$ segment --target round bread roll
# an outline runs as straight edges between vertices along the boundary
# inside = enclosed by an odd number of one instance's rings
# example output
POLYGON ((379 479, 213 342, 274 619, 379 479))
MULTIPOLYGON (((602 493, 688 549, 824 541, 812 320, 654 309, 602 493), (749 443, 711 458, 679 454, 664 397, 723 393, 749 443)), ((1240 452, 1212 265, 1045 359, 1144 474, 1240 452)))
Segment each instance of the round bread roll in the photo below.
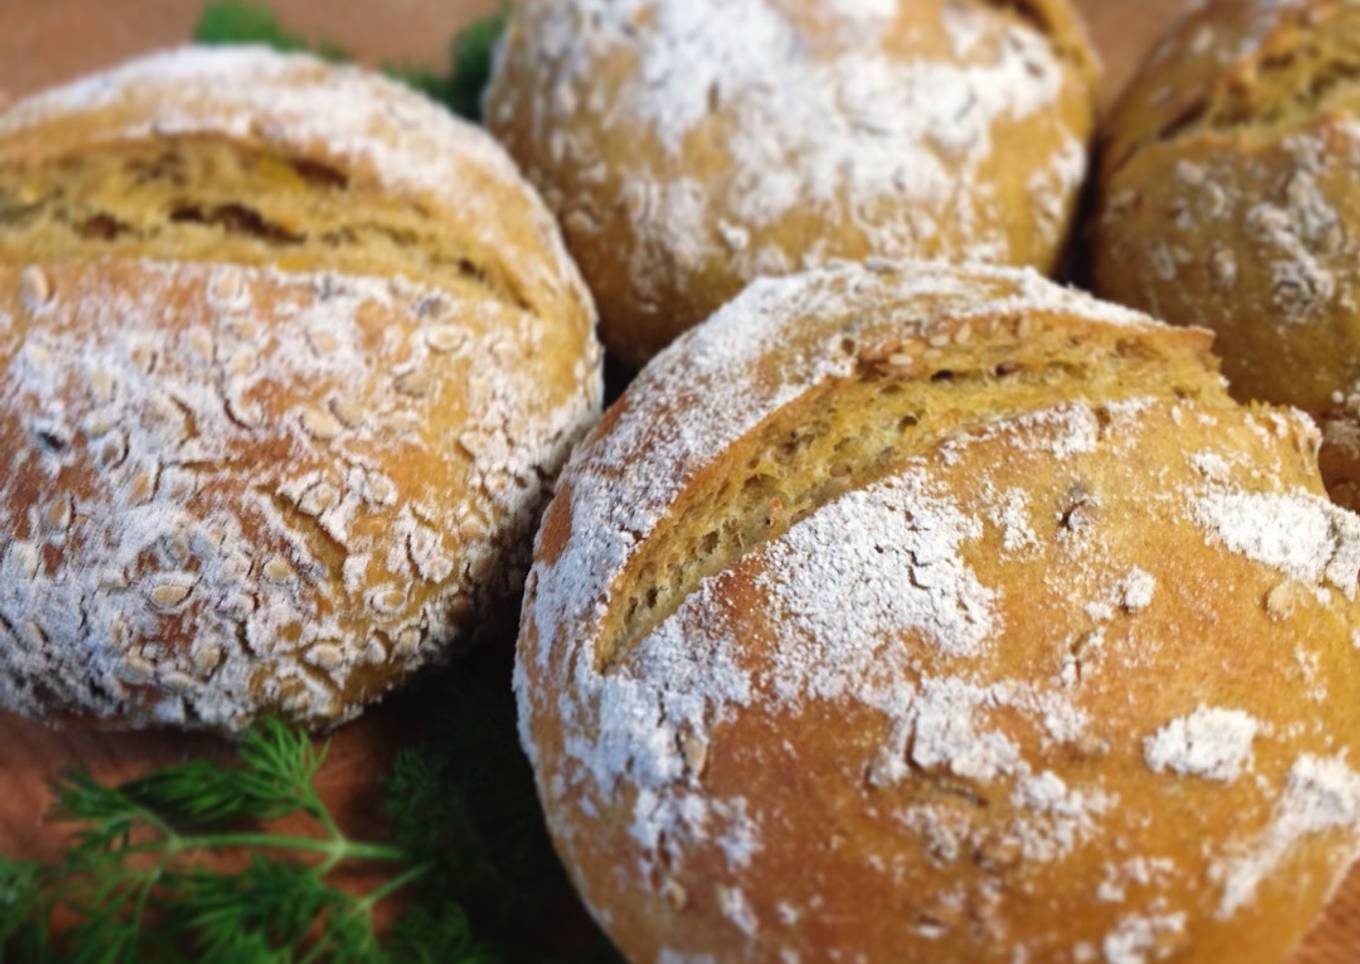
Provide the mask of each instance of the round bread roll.
POLYGON ((1094 286, 1102 296, 1152 311, 1172 322, 1212 327, 1235 396, 1298 406, 1318 419, 1323 428, 1322 471, 1334 497, 1351 508, 1360 507, 1360 207, 1354 171, 1360 160, 1360 86, 1351 81, 1360 34, 1360 7, 1338 0, 1251 4, 1220 0, 1201 5, 1176 27, 1149 60, 1108 123, 1100 176, 1100 206, 1093 253, 1094 286))
POLYGON ((528 586, 515 674, 523 736, 557 847, 596 917, 631 961, 1278 961, 1299 940, 1355 854, 1360 836, 1360 680, 1356 652, 1360 519, 1326 500, 1317 472, 1315 427, 1300 413, 1238 406, 1225 394, 1203 330, 1173 328, 1049 284, 1033 272, 924 264, 899 268, 838 267, 757 284, 653 361, 574 456, 546 513, 528 586))
POLYGON ((424 664, 446 657, 478 618, 521 585, 538 513, 569 448, 598 413, 602 384, 592 305, 548 212, 492 139, 402 86, 365 71, 250 49, 187 49, 151 57, 13 105, 0 120, 0 706, 49 721, 89 719, 126 727, 163 723, 234 731, 264 713, 323 728, 345 720, 424 664))
POLYGON ((917 256, 1033 265, 1048 272, 1058 261, 1087 163, 1086 143, 1092 127, 1095 70, 1082 29, 1066 0, 1015 3, 990 0, 543 0, 514 6, 486 98, 485 120, 548 199, 599 305, 604 345, 626 364, 638 366, 760 276, 784 274, 839 258, 917 256))

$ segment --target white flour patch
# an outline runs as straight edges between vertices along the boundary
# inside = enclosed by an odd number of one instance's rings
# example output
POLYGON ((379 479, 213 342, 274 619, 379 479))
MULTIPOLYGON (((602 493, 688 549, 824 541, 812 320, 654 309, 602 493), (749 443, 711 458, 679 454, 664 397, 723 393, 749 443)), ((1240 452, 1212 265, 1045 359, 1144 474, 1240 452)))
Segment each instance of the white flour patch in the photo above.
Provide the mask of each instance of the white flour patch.
POLYGON ((1260 723, 1248 714, 1237 710, 1201 706, 1187 716, 1173 720, 1144 741, 1144 755, 1148 766, 1157 773, 1169 770, 1181 775, 1193 775, 1226 783, 1234 781, 1251 764, 1253 740, 1261 728, 1260 723))
POLYGON ((1142 964, 1162 957, 1157 951, 1160 943, 1169 935, 1175 935, 1183 932, 1187 919, 1186 914, 1182 912, 1165 914, 1130 914, 1121 919, 1116 929, 1107 935, 1101 944, 1106 964, 1142 964))
POLYGON ((1330 831, 1347 831, 1354 849, 1360 824, 1360 777, 1341 758, 1323 758, 1306 754, 1299 757, 1291 768, 1283 797, 1279 800, 1271 823, 1256 842, 1240 855, 1222 859, 1214 868, 1215 878, 1223 884, 1223 894, 1217 911, 1219 918, 1229 918, 1254 900, 1260 882, 1283 863, 1296 843, 1308 835, 1330 831))
POLYGON ((1276 494, 1213 489, 1193 502, 1190 513, 1213 538, 1253 560, 1276 568, 1303 582, 1316 585, 1325 581, 1354 599, 1360 567, 1360 518, 1336 506, 1323 497, 1302 491, 1276 494))
POLYGON ((1028 505, 1028 496, 1022 489, 1014 488, 1006 491, 1002 497, 995 502, 991 517, 993 522, 1003 530, 1003 548, 1008 552, 1017 553, 1039 547, 1039 540, 1033 528, 1028 505))
POLYGON ((1019 780, 1010 801, 1025 814, 1016 820, 1013 828, 1020 841, 1024 858, 1036 861, 1051 861, 1060 859, 1098 831, 1097 818, 1110 811, 1117 803, 1117 797, 1099 789, 1079 790, 1072 788, 1050 770, 1019 780))
POLYGON ((1121 583, 1122 606, 1130 612, 1138 612, 1146 608, 1151 604, 1156 588, 1156 579, 1151 574, 1139 567, 1134 567, 1121 583))
POLYGON ((748 937, 754 936, 758 930, 758 920, 743 890, 733 887, 719 886, 718 891, 718 902, 722 913, 748 937))
MULTIPOLYGON (((958 656, 978 655, 986 641, 997 634, 994 594, 982 585, 961 558, 961 545, 980 537, 983 529, 978 521, 963 515, 947 501, 926 495, 923 477, 908 475, 836 499, 771 545, 767 552, 771 597, 781 607, 788 630, 824 645, 885 634, 920 633, 946 654, 958 656)), ((823 665, 836 665, 841 662, 828 653, 823 665)))

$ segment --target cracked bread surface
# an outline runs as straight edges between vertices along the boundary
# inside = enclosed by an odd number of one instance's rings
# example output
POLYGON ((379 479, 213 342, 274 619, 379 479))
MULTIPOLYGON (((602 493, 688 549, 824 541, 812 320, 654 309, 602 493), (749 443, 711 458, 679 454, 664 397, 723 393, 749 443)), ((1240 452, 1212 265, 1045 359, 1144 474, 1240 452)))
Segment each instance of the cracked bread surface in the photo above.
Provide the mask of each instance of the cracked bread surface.
POLYGON ((128 727, 166 724, 235 732, 266 713, 322 729, 346 720, 426 664, 443 661, 520 587, 539 510, 571 445, 598 415, 602 387, 592 304, 541 202, 490 138, 405 88, 368 72, 260 49, 184 49, 144 59, 15 104, 0 115, 0 672, 0 705, 41 719, 128 727))
POLYGON ((1316 418, 1323 430, 1322 468, 1332 496, 1352 508, 1360 504, 1360 319, 1355 271, 1360 205, 1353 174, 1360 149, 1360 11, 1342 0, 1238 3, 1215 0, 1189 12, 1156 48, 1102 130, 1099 199, 1093 227, 1093 287, 1099 295, 1152 312, 1173 323, 1211 327, 1235 396, 1297 406, 1316 418))
POLYGON ((513 6, 486 97, 485 121, 546 197, 600 305, 602 340, 626 365, 638 367, 683 330, 701 321, 756 277, 790 273, 839 259, 875 256, 982 260, 1054 269, 1060 259, 1085 169, 1094 110, 1095 64, 1078 17, 1066 0, 1021 3, 950 0, 831 3, 809 0, 550 0, 513 6))
POLYGON ((1015 270, 874 262, 761 281, 652 362, 575 453, 541 526, 522 616, 516 675, 521 731, 556 845, 593 914, 630 960, 808 960, 1280 960, 1303 935, 1360 846, 1360 776, 1349 763, 1360 744, 1360 677, 1355 658, 1360 519, 1324 498, 1314 425, 1295 412, 1240 406, 1227 395, 1203 330, 1170 327, 1015 270))

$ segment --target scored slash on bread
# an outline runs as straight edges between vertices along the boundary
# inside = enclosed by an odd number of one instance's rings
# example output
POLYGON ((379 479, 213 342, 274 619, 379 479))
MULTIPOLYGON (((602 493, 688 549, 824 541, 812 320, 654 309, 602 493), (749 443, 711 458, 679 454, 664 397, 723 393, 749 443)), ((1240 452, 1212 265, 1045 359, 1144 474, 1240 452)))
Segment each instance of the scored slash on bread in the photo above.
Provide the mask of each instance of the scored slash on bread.
POLYGON ((1351 768, 1360 714, 1353 670, 1360 520, 1326 502, 1316 470, 1316 430, 1296 413, 1238 407, 1226 394, 1203 331, 1172 328, 1013 270, 874 263, 759 282, 649 365, 573 457, 543 522, 526 596, 516 674, 522 732, 556 843, 591 909, 625 954, 636 960, 918 959, 947 960, 1149 959, 1181 953, 1205 960, 1279 960, 1301 937, 1357 849, 1360 778, 1351 768))
POLYGON ((154 56, 19 103, 0 116, 0 648, 0 705, 41 718, 131 726, 166 723, 233 731, 270 712, 316 728, 339 724, 427 663, 444 660, 520 588, 536 516, 571 445, 596 417, 602 389, 592 304, 544 207, 489 137, 404 87, 367 71, 251 49, 187 49, 154 56))
MULTIPOLYGON (((1140 371, 1166 394, 1222 393, 1205 332, 1167 329, 1139 315, 1045 283, 1037 274, 949 270, 938 280, 922 270, 900 281, 896 265, 877 261, 867 269, 810 274, 800 283, 756 282, 738 305, 720 312, 702 335, 687 340, 682 362, 646 370, 598 426, 550 508, 539 550, 550 562, 576 526, 592 538, 570 544, 577 556, 561 568, 583 579, 613 579, 626 564, 629 583, 646 564, 651 536, 715 511, 776 513, 759 537, 775 535, 789 523, 788 501, 811 499, 809 509, 881 472, 960 418, 970 402, 990 418, 1002 413, 986 406, 1014 398, 1020 410, 1048 405, 1065 380, 1089 390, 1082 363, 1092 350, 1082 337, 1101 342, 1111 370, 1096 370, 1112 399, 1149 389, 1128 376, 1140 371), (781 458, 813 478, 774 481, 781 458), (781 506, 770 507, 770 484, 796 485, 805 492, 778 492, 781 506), (1046 308, 1057 315, 1052 326, 1041 325, 1033 315, 1046 308), (848 414, 836 422, 841 399, 848 414)), ((592 606, 608 593, 605 584, 572 589, 576 605, 592 606)), ((699 541, 682 539, 675 560, 713 553, 699 541)), ((750 538, 737 529, 711 533, 724 540, 750 538)), ((581 615, 569 609, 556 614, 574 624, 581 615)), ((648 576, 668 582, 665 566, 648 576)))

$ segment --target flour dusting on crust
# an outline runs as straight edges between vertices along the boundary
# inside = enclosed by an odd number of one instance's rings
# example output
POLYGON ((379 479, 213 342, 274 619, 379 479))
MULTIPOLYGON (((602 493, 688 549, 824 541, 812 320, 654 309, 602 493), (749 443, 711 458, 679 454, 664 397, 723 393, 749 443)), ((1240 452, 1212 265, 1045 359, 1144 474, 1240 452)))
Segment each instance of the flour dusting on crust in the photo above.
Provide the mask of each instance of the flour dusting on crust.
MULTIPOLYGON (((1271 824, 1258 840, 1243 854, 1224 859, 1215 868, 1224 889, 1218 909, 1219 917, 1229 917, 1252 900, 1262 880, 1286 860, 1293 845, 1305 836, 1329 832, 1352 832, 1360 821, 1360 775, 1341 759, 1306 755, 1299 758, 1290 769, 1284 795, 1277 805, 1271 824)), ((1353 841, 1350 849, 1357 850, 1353 841)))
POLYGON ((1260 602, 1287 571, 1301 574, 1306 599, 1354 621, 1345 593, 1313 591, 1320 582, 1345 583, 1349 518, 1311 501, 1311 429, 1302 419, 1235 407, 1206 363, 1200 396, 1148 382, 1136 394, 1042 393, 1028 406, 996 387, 997 404, 954 422, 906 420, 900 449, 777 528, 744 541, 632 636, 618 630, 627 599, 664 578, 651 570, 650 540, 688 539, 703 526, 666 530, 712 473, 812 473, 812 456, 794 454, 784 469, 741 446, 790 405, 908 394, 893 378, 940 381, 941 406, 975 404, 948 383, 1007 377, 1011 333, 985 320, 1017 310, 1076 339, 1113 335, 1089 360, 1189 335, 1102 307, 1016 272, 878 263, 756 283, 706 325, 682 337, 641 376, 566 470, 529 583, 516 675, 522 739, 535 765, 551 829, 586 896, 625 935, 661 933, 673 954, 717 952, 720 959, 788 959, 811 946, 853 960, 861 935, 891 913, 905 946, 962 953, 1004 946, 1035 959, 1150 961, 1191 951, 1215 901, 1231 916, 1260 910, 1256 886, 1309 848, 1304 839, 1335 832, 1337 857, 1360 833, 1345 764, 1336 757, 1343 686, 1325 639, 1298 640, 1295 664, 1309 690, 1276 702, 1253 690, 1227 701, 1232 673, 1274 668, 1296 640, 1260 602), (1279 501, 1303 503, 1301 548, 1237 522, 1279 501), (958 356, 896 376, 875 367, 877 358, 957 344, 958 331, 989 364, 958 356), (1202 829, 1192 853, 1175 841, 1180 829, 1240 798, 1242 822, 1202 829), (1039 933, 1034 916, 1053 923, 1057 907, 1083 907, 1080 948, 1063 924, 1039 933), (833 949, 813 927, 829 913, 852 922, 833 949), (1230 642, 1241 647, 1220 678, 1209 667, 1230 642), (1212 628, 1232 608, 1243 620, 1232 636, 1212 628), (872 887, 874 922, 855 917, 872 887), (1227 584, 1220 572, 1248 560, 1227 584), (1187 559, 1204 581, 1184 578, 1187 559))
POLYGON ((229 729, 240 728, 265 707, 314 724, 335 723, 358 711, 352 677, 378 671, 392 682, 422 664, 446 657, 452 642, 489 603, 516 589, 527 561, 523 549, 552 474, 593 414, 592 373, 582 358, 577 395, 546 406, 520 359, 538 343, 541 320, 492 296, 458 298, 401 280, 214 265, 109 260, 64 263, 39 269, 47 284, 42 305, 9 308, 29 315, 17 338, 0 336, 0 501, 10 509, 0 522, 0 620, 10 638, 0 649, 0 703, 29 714, 64 712, 229 729), (464 334, 456 351, 441 335, 451 325, 464 334), (435 409, 465 405, 465 419, 435 409))
MULTIPOLYGON (((933 263, 843 263, 791 277, 759 280, 702 326, 682 336, 657 364, 648 366, 630 386, 623 402, 627 414, 615 429, 577 453, 567 493, 576 534, 540 585, 532 609, 544 640, 557 634, 556 625, 601 617, 608 578, 621 569, 669 509, 697 471, 779 409, 818 387, 852 375, 857 359, 843 347, 846 339, 912 338, 926 345, 938 320, 970 321, 1037 313, 1067 314, 1105 324, 1145 328, 1158 324, 1149 317, 1052 284, 1032 270, 973 266, 961 273, 933 263), (762 359, 796 338, 807 347, 775 371, 762 359), (629 486, 618 485, 626 470, 629 486)), ((1075 448, 1090 442, 1086 435, 1060 444, 1075 448)))
POLYGON ((1188 716, 1171 721, 1144 741, 1144 753, 1148 766, 1155 771, 1170 770, 1182 775, 1195 775, 1224 782, 1232 782, 1250 765, 1252 744, 1260 725, 1250 714, 1237 710, 1201 706, 1188 716))
POLYGON ((1195 501, 1191 512, 1213 537, 1249 558, 1281 570, 1301 582, 1316 585, 1326 583, 1354 599, 1360 574, 1360 518, 1332 504, 1325 498, 1312 493, 1252 493, 1232 491, 1211 491, 1195 501))
POLYGON ((1004 263, 1045 263, 1062 240, 1087 163, 1085 101, 1086 71, 1037 23, 996 4, 960 3, 920 6, 898 0, 809 4, 764 0, 554 0, 527 6, 513 17, 487 97, 487 123, 507 142, 558 214, 572 243, 602 244, 620 220, 636 243, 622 256, 629 295, 647 314, 664 315, 677 277, 699 279, 706 266, 747 280, 820 266, 837 257, 865 252, 891 257, 930 256, 1004 263), (1009 137, 1021 130, 1032 149, 996 162, 1009 137), (824 226, 808 237, 812 217, 824 226))
MULTIPOLYGON (((922 478, 908 476, 860 492, 850 493, 798 525, 770 547, 766 562, 769 571, 781 573, 770 597, 780 606, 788 632, 813 640, 826 641, 879 633, 920 632, 946 653, 958 656, 974 655, 997 633, 992 594, 959 558, 960 543, 978 538, 983 530, 977 520, 963 516, 947 502, 924 494, 922 478)), ((818 663, 843 667, 847 661, 827 653, 818 663)))

